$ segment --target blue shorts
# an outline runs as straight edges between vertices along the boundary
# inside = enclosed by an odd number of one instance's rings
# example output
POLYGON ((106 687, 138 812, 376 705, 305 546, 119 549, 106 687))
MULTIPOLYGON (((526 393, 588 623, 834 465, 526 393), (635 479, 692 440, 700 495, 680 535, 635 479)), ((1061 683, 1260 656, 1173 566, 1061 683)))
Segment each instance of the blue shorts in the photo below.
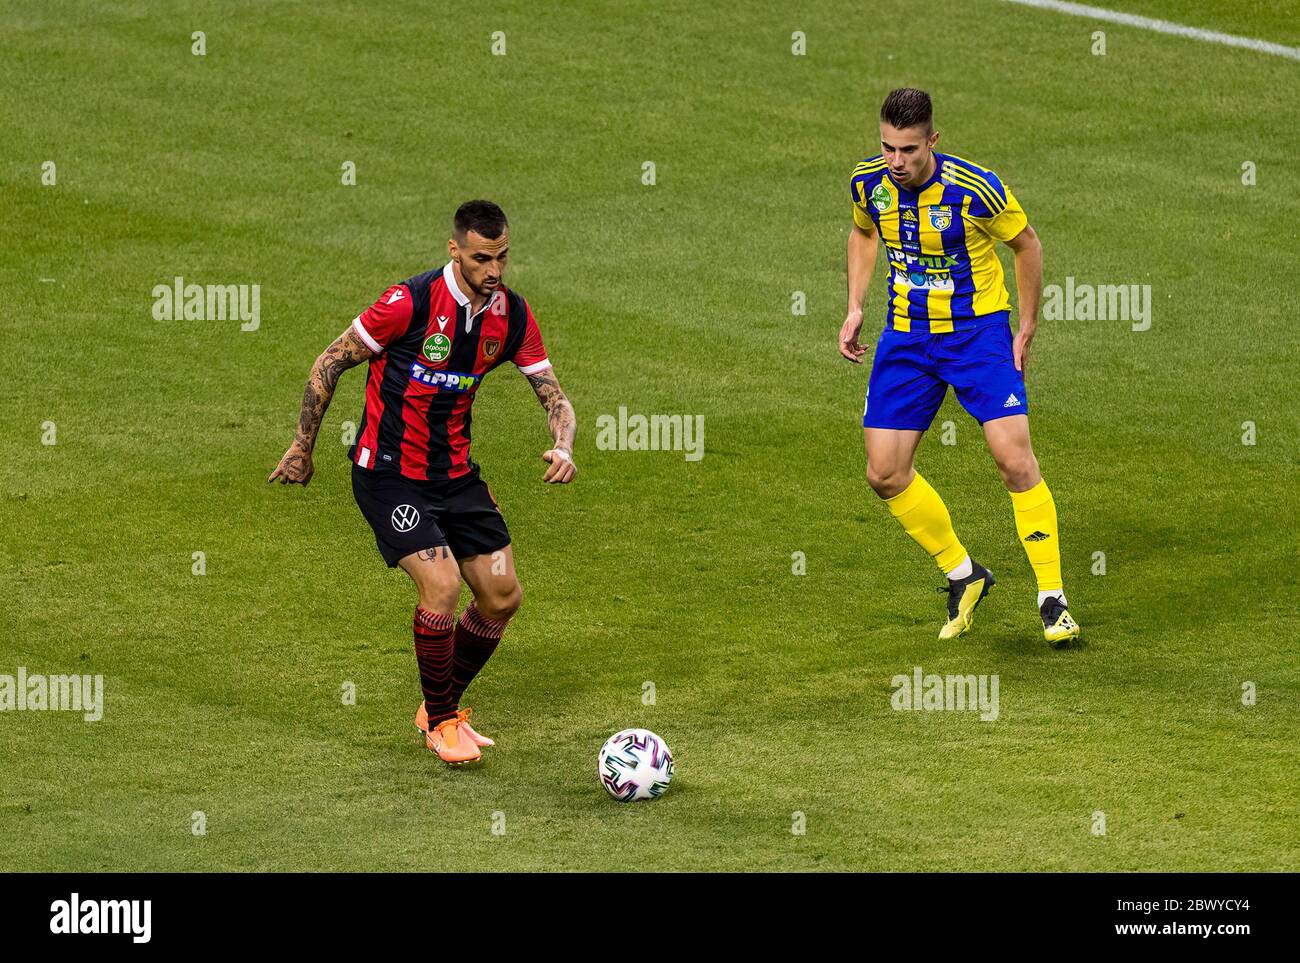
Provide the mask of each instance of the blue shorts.
POLYGON ((981 424, 997 418, 1028 413, 1023 374, 1015 369, 1012 346, 1012 333, 1005 314, 970 329, 941 334, 902 332, 888 326, 883 329, 876 345, 863 420, 864 427, 923 431, 929 428, 951 384, 962 407, 981 424))

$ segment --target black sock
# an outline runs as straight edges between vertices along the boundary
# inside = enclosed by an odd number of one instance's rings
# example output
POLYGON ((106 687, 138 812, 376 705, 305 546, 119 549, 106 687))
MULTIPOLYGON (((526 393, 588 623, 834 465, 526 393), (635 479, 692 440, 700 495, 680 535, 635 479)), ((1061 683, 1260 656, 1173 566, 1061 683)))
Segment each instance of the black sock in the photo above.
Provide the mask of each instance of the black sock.
POLYGON ((414 644, 430 730, 441 721, 456 716, 458 692, 454 695, 452 674, 454 623, 452 615, 438 614, 417 606, 413 624, 414 644))
POLYGON ((506 627, 506 623, 488 619, 480 614, 472 601, 464 611, 454 629, 454 653, 452 661, 452 705, 457 705, 466 688, 484 666, 495 650, 506 627))

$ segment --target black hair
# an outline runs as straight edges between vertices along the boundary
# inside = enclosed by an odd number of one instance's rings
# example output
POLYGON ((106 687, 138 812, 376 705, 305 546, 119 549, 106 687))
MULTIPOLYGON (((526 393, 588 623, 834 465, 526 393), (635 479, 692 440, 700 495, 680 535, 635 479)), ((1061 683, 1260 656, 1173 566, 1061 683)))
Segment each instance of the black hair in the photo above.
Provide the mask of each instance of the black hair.
POLYGON ((932 103, 928 92, 915 88, 899 88, 893 90, 888 94, 881 107, 880 119, 899 130, 923 125, 929 133, 933 129, 932 118, 932 103))
POLYGON ((491 241, 499 238, 508 226, 506 215, 498 205, 488 200, 471 200, 460 205, 454 216, 454 232, 457 237, 462 238, 472 231, 491 241))

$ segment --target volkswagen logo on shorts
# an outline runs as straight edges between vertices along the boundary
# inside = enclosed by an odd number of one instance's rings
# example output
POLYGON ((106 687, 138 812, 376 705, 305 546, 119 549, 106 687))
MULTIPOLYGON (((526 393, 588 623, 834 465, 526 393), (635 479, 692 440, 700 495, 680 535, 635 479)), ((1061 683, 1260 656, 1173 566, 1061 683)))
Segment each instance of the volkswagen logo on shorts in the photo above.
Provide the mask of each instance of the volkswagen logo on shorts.
POLYGON ((391 521, 395 530, 399 532, 406 532, 412 529, 419 523, 420 517, 418 510, 410 504, 402 504, 394 509, 391 516, 391 521))

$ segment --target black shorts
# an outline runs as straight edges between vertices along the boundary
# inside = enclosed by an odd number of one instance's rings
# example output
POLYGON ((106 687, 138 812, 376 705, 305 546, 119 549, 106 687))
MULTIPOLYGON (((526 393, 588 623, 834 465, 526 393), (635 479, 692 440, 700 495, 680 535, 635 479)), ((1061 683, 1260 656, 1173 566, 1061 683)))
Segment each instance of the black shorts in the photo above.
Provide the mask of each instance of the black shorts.
POLYGON ((365 469, 353 464, 352 475, 354 498, 375 534, 377 547, 389 567, 395 567, 401 558, 427 548, 447 546, 458 561, 480 554, 490 554, 511 544, 507 526, 488 487, 476 471, 464 477, 447 481, 423 481, 408 478, 395 471, 365 469))

